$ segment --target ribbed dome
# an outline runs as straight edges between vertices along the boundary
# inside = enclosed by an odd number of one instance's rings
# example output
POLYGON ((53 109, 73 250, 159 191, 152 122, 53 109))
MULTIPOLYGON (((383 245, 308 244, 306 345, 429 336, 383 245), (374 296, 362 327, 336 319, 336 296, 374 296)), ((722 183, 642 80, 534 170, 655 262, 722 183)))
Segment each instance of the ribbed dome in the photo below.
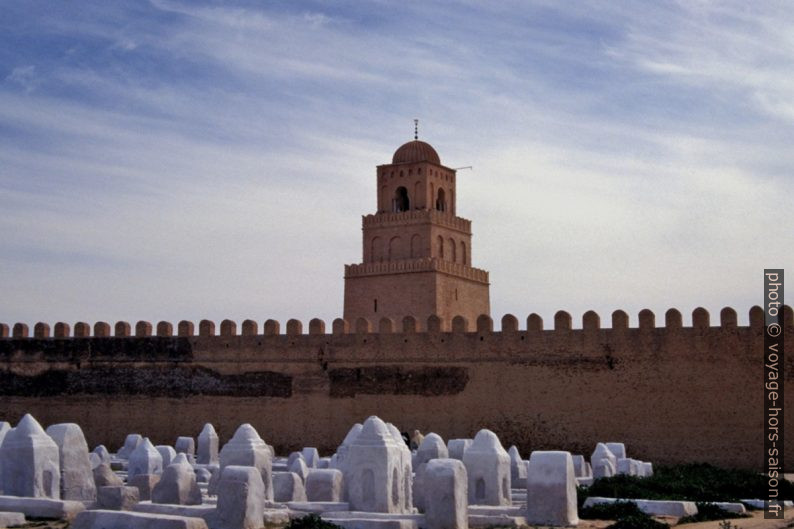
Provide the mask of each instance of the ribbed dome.
POLYGON ((404 144, 395 151, 392 162, 394 164, 402 163, 431 162, 440 165, 440 159, 438 154, 432 146, 425 142, 417 140, 413 140, 404 144))

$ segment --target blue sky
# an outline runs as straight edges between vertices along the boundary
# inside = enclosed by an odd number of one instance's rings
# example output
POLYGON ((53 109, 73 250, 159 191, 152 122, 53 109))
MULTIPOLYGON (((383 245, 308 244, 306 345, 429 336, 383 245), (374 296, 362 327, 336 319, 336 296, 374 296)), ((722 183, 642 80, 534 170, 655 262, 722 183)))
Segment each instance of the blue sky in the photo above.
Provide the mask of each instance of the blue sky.
POLYGON ((678 307, 687 322, 694 307, 706 306, 715 322, 722 306, 734 306, 743 322, 750 305, 761 303, 762 268, 783 267, 794 258, 794 148, 794 12, 786 2, 455 2, 203 2, 171 0, 0 3, 0 322, 214 319, 333 318, 342 314, 343 264, 361 261, 360 216, 375 210, 375 165, 389 162, 394 149, 412 137, 412 118, 420 118, 420 137, 436 147, 445 166, 474 166, 458 177, 458 214, 474 221, 473 265, 490 270, 492 315, 540 313, 550 326, 554 311, 568 309, 579 327, 583 311, 595 309, 607 327, 612 310, 626 309, 634 326, 639 309, 654 309, 659 323, 666 308, 678 307))

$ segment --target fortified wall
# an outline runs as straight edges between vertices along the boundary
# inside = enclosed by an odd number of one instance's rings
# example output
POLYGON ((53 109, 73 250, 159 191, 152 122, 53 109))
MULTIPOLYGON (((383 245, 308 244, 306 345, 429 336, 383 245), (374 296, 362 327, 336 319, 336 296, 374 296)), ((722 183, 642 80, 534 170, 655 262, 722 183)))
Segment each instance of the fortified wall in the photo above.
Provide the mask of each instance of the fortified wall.
MULTIPOLYGON (((691 327, 683 327, 681 312, 671 308, 659 327, 652 311, 642 310, 635 329, 624 311, 613 312, 610 328, 603 328, 596 312, 585 313, 581 329, 573 329, 570 314, 558 311, 550 330, 536 314, 528 316, 525 329, 512 314, 504 316, 498 333, 488 315, 471 322, 456 316, 447 330, 436 315, 421 323, 409 316, 399 323, 387 318, 379 319, 376 330, 367 319, 333 321, 329 333, 323 320, 310 320, 306 333, 301 322, 289 319, 283 331, 277 321, 267 320, 261 334, 255 321, 222 321, 217 333, 214 322, 201 321, 196 332, 192 322, 156 324, 118 322, 113 329, 106 323, 49 326, 39 322, 30 333, 26 324, 0 325, 0 419, 15 423, 28 411, 44 423, 79 422, 91 446, 102 443, 116 449, 130 432, 150 436, 155 444, 171 443, 180 435, 196 435, 207 420, 215 425, 224 443, 240 423, 249 422, 281 453, 309 444, 327 453, 336 448, 351 425, 375 414, 405 430, 435 431, 445 438, 470 437, 482 427, 493 429, 506 444, 515 443, 523 453, 538 449, 562 449, 589 455, 597 441, 624 441, 633 457, 656 463, 705 462, 734 467, 762 468, 763 310, 754 306, 749 313, 749 326, 738 326, 734 309, 722 309, 717 326, 704 308, 693 311, 691 327)), ((791 307, 785 306, 786 378, 791 379, 794 337, 791 307)), ((784 395, 789 425, 794 407, 792 392, 784 395)), ((794 463, 794 443, 787 443, 785 460, 794 463)))

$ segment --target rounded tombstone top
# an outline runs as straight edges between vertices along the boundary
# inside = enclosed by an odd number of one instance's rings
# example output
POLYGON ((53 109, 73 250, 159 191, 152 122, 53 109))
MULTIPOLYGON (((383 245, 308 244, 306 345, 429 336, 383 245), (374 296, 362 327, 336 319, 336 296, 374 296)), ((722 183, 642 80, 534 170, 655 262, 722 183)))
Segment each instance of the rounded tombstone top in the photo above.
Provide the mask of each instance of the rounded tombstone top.
POLYGON ((363 429, 363 425, 360 423, 355 423, 351 428, 345 437, 341 444, 346 446, 354 442, 363 429))
POLYGON ((412 140, 402 145, 393 153, 392 164, 424 162, 429 162, 440 165, 441 164, 439 155, 431 145, 423 141, 417 140, 412 140))
POLYGON ((302 453, 298 451, 293 451, 288 457, 287 464, 287 468, 291 467, 294 462, 299 459, 303 459, 305 462, 305 458, 302 453))
POLYGON ((504 452, 504 449, 497 435, 493 432, 487 429, 481 429, 476 435, 468 451, 504 452))
POLYGON ((386 423, 376 416, 370 416, 364 423, 361 432, 357 435, 355 439, 351 444, 356 445, 389 444, 394 442, 392 433, 386 423))
POLYGON ((614 454, 608 447, 605 443, 598 443, 594 451, 591 456, 591 461, 597 461, 601 459, 607 459, 614 460, 616 459, 614 454))
POLYGON ((308 475, 309 469, 303 457, 302 456, 295 458, 288 468, 289 471, 295 473, 304 478, 308 475))
POLYGON ((134 455, 137 451, 138 455, 139 455, 145 452, 149 454, 155 453, 159 455, 159 453, 148 437, 144 437, 141 443, 137 446, 133 452, 134 455))
POLYGON ((177 464, 182 465, 186 465, 191 466, 189 462, 185 453, 181 452, 176 455, 176 457, 171 460, 171 465, 177 464))
POLYGON ((509 448, 508 453, 513 461, 520 461, 521 459, 520 453, 515 445, 513 445, 509 448))
POLYGON ((88 449, 83 432, 79 425, 75 423, 60 423, 49 426, 46 430, 46 433, 59 445, 69 442, 72 443, 78 443, 87 451, 88 449))
POLYGON ((24 415, 17 425, 13 430, 15 436, 32 436, 45 435, 46 433, 43 428, 33 416, 29 413, 24 415))
POLYGON ((442 447, 446 451, 446 445, 440 435, 431 432, 426 435, 423 440, 418 449, 419 451, 428 450, 432 450, 441 451, 442 447))
POLYGON ((424 438, 417 450, 417 464, 421 464, 433 459, 446 458, 448 457, 448 449, 441 436, 435 433, 429 433, 424 438))
POLYGON ((389 432, 394 440, 402 445, 404 442, 402 436, 399 430, 394 424, 390 423, 386 423, 389 432))
POLYGON ((233 442, 256 441, 261 441, 261 438, 258 433, 253 426, 248 423, 244 423, 238 427, 233 436, 231 440, 233 442))
POLYGON ((217 435, 213 425, 210 423, 206 423, 203 427, 200 433, 201 436, 201 434, 208 435, 213 435, 213 434, 217 435))

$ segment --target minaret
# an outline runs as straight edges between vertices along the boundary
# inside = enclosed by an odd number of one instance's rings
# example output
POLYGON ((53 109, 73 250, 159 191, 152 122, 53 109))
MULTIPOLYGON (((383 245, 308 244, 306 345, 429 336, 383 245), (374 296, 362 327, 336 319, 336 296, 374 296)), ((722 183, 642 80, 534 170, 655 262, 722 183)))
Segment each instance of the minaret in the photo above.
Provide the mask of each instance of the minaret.
POLYGON ((432 146, 418 139, 418 132, 415 127, 414 139, 395 150, 391 163, 377 166, 377 213, 363 216, 363 263, 345 266, 344 317, 352 327, 359 317, 367 318, 376 330, 381 317, 394 319, 396 331, 402 329, 402 319, 409 315, 417 318, 418 329, 425 329, 428 316, 435 314, 442 319, 442 329, 449 329, 452 318, 458 315, 465 317, 472 328, 479 314, 490 314, 488 272, 471 266, 471 221, 456 216, 456 171, 441 164, 439 156, 432 146))

